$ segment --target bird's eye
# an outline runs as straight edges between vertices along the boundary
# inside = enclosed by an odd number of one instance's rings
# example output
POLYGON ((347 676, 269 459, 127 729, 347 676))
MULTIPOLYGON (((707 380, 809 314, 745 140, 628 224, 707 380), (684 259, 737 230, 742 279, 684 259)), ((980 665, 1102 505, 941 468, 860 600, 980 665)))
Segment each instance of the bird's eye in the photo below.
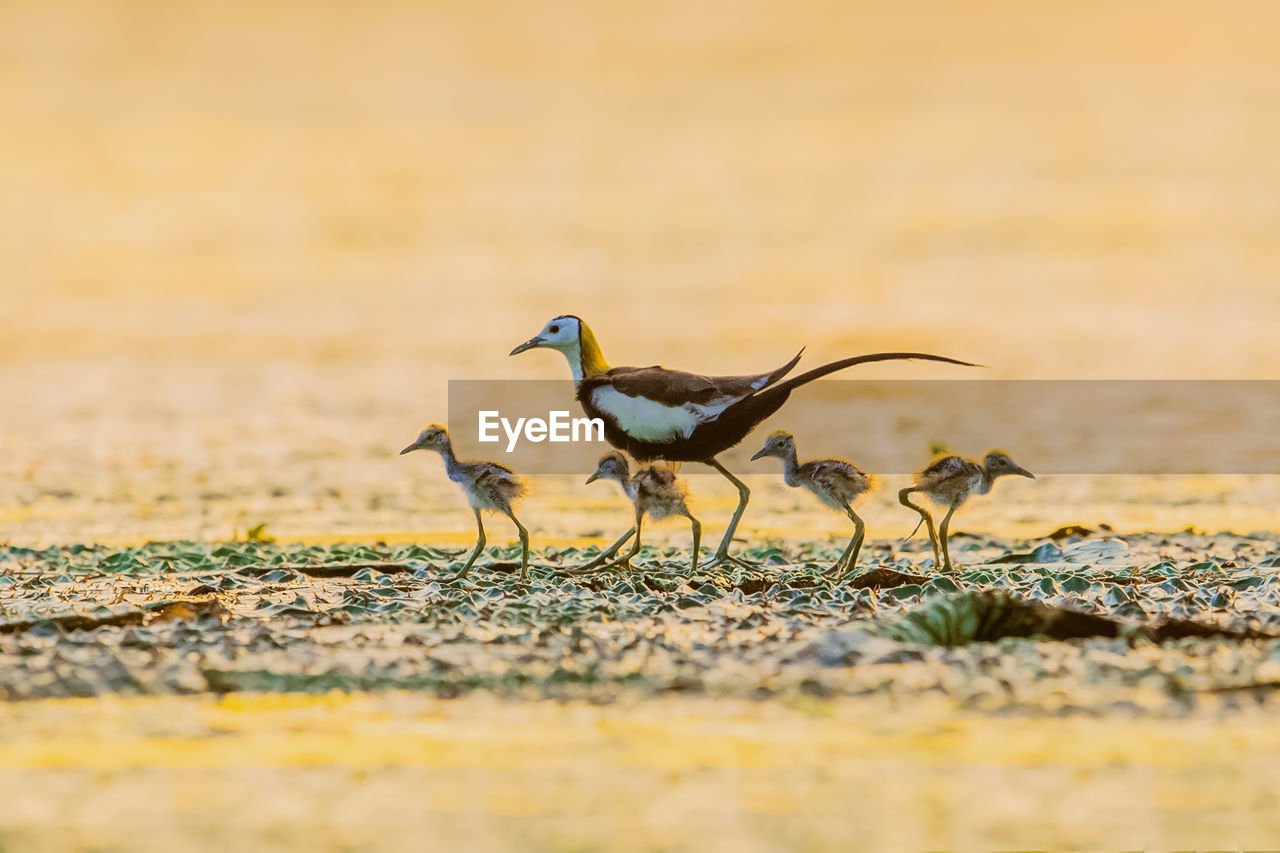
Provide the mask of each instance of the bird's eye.
POLYGON ((549 329, 550 333, 554 334, 559 332, 559 325, 552 325, 549 329))

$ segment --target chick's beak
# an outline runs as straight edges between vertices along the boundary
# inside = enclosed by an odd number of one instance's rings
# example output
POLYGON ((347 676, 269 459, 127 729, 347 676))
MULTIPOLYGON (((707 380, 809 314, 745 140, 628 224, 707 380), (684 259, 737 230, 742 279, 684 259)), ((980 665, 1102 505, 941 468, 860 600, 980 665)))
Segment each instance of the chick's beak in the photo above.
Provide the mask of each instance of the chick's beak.
POLYGON ((540 337, 536 336, 515 347, 509 354, 511 356, 521 353, 527 350, 541 346, 545 341, 540 337))
POLYGON ((1032 479, 1036 479, 1035 475, 1026 469, 1019 466, 1020 467, 1015 467, 1015 473, 1022 476, 1032 479))
POLYGON ((420 445, 416 442, 411 444, 400 451, 399 455, 404 455, 419 449, 420 445))
POLYGON ((755 461, 768 455, 767 448, 762 448, 751 457, 751 461, 755 461))
POLYGON ((595 481, 599 478, 600 474, 598 471, 590 475, 585 482, 585 484, 589 484, 595 481))

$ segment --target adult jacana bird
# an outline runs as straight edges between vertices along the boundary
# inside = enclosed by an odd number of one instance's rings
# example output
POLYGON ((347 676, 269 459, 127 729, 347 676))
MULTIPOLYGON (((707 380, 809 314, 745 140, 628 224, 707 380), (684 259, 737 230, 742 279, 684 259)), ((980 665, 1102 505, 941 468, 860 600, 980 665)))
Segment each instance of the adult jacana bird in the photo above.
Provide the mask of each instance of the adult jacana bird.
POLYGON ((825 505, 846 515, 854 523, 854 534, 845 550, 828 572, 837 576, 855 568, 865 537, 865 524, 853 508, 860 500, 878 486, 878 478, 861 470, 846 460, 829 458, 799 462, 794 435, 784 430, 779 430, 770 434, 761 450, 751 457, 753 461, 770 456, 782 459, 784 481, 788 486, 805 488, 813 494, 825 505))
POLYGON ((914 476, 915 484, 899 492, 899 502, 920 514, 921 520, 908 538, 925 523, 934 553, 935 566, 942 565, 945 572, 953 571, 948 542, 950 521, 956 510, 972 496, 988 494, 999 477, 1013 475, 1035 479, 1035 474, 1016 464, 1006 451, 992 450, 985 457, 983 463, 955 455, 943 456, 914 476), (909 501, 910 494, 921 492, 938 505, 947 507, 946 515, 936 530, 932 516, 924 507, 909 501))
POLYGON ((415 441, 399 452, 401 456, 417 450, 435 451, 442 456, 449 479, 458 484, 466 495, 475 515, 478 532, 476 545, 456 577, 465 578, 486 544, 486 538, 482 515, 487 511, 500 513, 507 516, 517 528, 522 548, 521 572, 523 580, 529 580, 529 533, 515 515, 515 507, 528 491, 526 485, 511 469, 493 462, 460 460, 456 457, 446 428, 438 424, 432 424, 423 429, 415 441))
POLYGON ((749 499, 749 489, 716 459, 717 455, 741 442, 755 427, 781 407, 795 388, 846 368, 865 363, 909 359, 928 360, 975 367, 970 362, 924 353, 892 352, 855 356, 826 364, 789 379, 783 379, 798 363, 803 350, 783 366, 765 373, 741 376, 711 377, 660 367, 610 367, 596 338, 586 323, 574 315, 560 315, 549 320, 540 333, 512 350, 511 356, 537 347, 559 350, 567 359, 575 384, 575 396, 589 417, 602 419, 607 442, 639 461, 701 462, 716 469, 737 488, 740 500, 710 565, 729 559, 728 550, 749 499))

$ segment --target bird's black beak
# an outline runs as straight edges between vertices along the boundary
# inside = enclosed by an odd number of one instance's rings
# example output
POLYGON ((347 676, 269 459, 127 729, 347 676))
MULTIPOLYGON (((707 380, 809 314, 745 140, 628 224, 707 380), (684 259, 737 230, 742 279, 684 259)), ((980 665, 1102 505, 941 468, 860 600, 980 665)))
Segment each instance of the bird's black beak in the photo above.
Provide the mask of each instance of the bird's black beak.
POLYGON ((750 461, 754 461, 764 457, 768 455, 767 448, 763 448, 752 456, 750 461))
POLYGON ((1014 473, 1032 479, 1036 479, 1035 475, 1026 469, 1019 466, 1015 466, 1014 473))
POLYGON ((597 480, 601 474, 597 471, 590 475, 585 482, 585 484, 589 484, 597 480))
POLYGON ((536 336, 515 347, 509 354, 511 356, 521 353, 527 350, 541 346, 544 342, 541 337, 536 336))
POLYGON ((399 455, 404 455, 419 449, 420 445, 415 442, 400 451, 399 455))

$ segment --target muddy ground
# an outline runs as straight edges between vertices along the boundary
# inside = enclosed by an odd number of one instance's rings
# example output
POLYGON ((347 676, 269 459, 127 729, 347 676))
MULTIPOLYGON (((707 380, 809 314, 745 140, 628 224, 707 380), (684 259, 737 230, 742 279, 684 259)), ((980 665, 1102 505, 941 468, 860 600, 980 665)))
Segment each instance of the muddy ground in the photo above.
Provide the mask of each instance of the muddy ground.
MULTIPOLYGON (((646 548, 633 573, 576 575, 539 567, 528 584, 514 574, 514 548, 493 547, 469 579, 451 580, 459 550, 407 545, 297 546, 244 542, 3 549, 0 595, 0 740, 0 827, 12 849, 166 849, 234 844, 238 849, 414 849, 461 844, 477 849, 751 849, 863 847, 1201 845, 1261 846, 1277 832, 1275 716, 1280 698, 1278 536, 1074 534, 1051 539, 957 538, 960 571, 940 576, 920 542, 904 554, 872 542, 865 573, 835 584, 821 574, 840 544, 799 542, 742 549, 759 567, 688 574, 680 548, 646 548), (1057 639, 1054 624, 1022 622, 970 606, 995 591, 1096 616, 1081 636, 1057 639), (1152 629, 1184 626, 1163 639, 1152 629)), ((595 553, 592 547, 540 550, 539 566, 570 567, 595 553)))

